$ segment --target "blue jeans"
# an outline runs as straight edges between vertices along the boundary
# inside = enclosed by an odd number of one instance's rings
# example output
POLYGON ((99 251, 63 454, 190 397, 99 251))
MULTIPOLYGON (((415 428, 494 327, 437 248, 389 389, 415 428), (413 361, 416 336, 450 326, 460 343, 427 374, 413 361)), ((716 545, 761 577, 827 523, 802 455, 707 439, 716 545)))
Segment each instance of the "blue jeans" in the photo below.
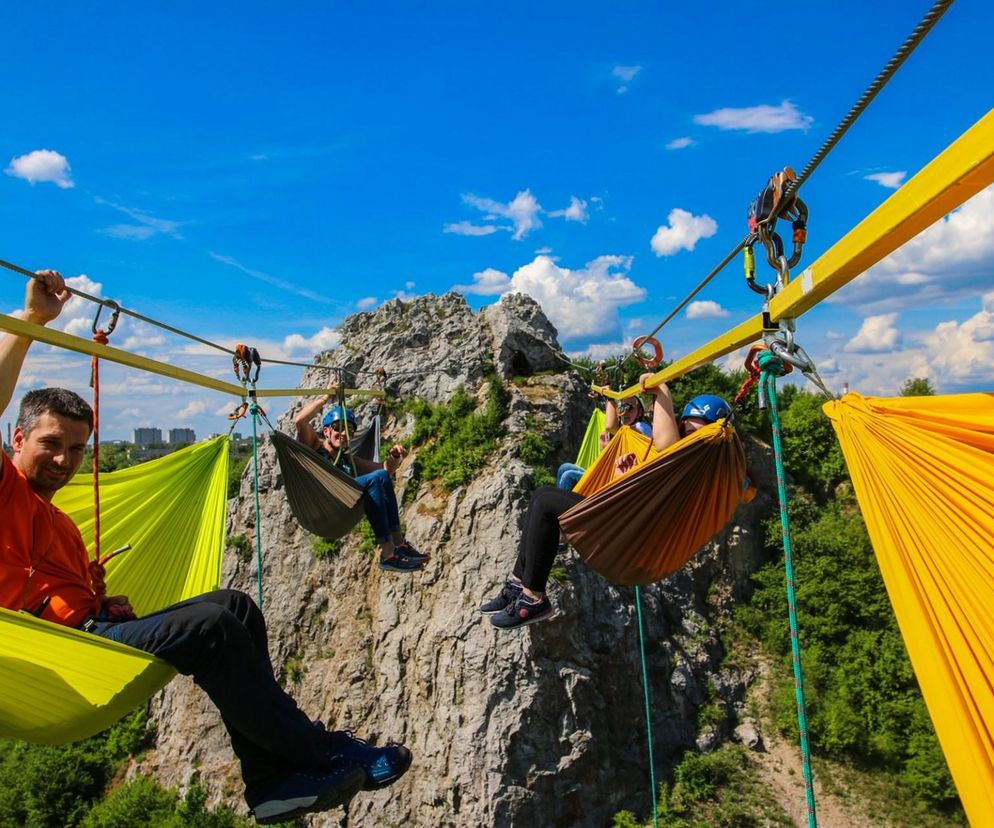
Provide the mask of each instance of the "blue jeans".
POLYGON ((559 468, 556 475, 557 488, 568 491, 572 491, 576 484, 587 470, 573 463, 563 463, 559 468))
POLYGON ((365 491, 363 503, 365 513, 378 543, 383 543, 390 540, 391 533, 400 531, 400 522, 398 505, 391 477, 385 469, 379 469, 370 473, 359 476, 355 479, 365 491))
POLYGON ((229 734, 233 750, 240 760, 247 798, 258 794, 279 777, 294 770, 333 771, 322 745, 323 733, 298 707, 295 701, 281 688, 274 677, 268 650, 267 632, 263 615, 248 594, 233 590, 217 590, 168 607, 130 622, 97 621, 92 633, 156 655, 186 675, 190 675, 216 705, 229 734))

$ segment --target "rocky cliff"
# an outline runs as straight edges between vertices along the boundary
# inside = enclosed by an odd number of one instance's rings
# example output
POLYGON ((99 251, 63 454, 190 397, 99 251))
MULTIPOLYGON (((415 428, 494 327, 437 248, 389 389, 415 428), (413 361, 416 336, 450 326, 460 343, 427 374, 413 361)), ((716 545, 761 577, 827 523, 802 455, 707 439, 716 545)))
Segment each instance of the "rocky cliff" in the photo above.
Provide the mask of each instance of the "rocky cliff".
MULTIPOLYGON (((560 360, 555 330, 532 299, 513 295, 475 314, 456 293, 391 303, 345 320, 340 349, 321 355, 322 362, 355 372, 359 385, 370 385, 381 366, 386 372, 386 391, 397 401, 419 396, 433 403, 449 400, 459 387, 482 398, 488 372, 496 371, 510 393, 505 436, 487 464, 468 484, 451 491, 423 483, 402 509, 407 533, 432 559, 422 574, 383 573, 355 531, 338 552, 318 560, 313 538, 297 526, 288 508, 272 448, 262 448, 263 599, 273 660, 283 680, 309 715, 376 741, 401 740, 414 751, 415 763, 402 781, 385 791, 356 797, 347 824, 355 826, 605 826, 622 807, 646 813, 650 806, 648 752, 634 590, 611 586, 568 552, 551 592, 559 617, 515 631, 498 633, 476 609, 502 583, 513 562, 519 529, 533 484, 533 469, 519 457, 522 432, 539 428, 552 448, 548 465, 573 458, 593 405, 582 379, 560 360)), ((641 591, 650 684, 653 747, 658 771, 684 750, 729 736, 750 678, 723 664, 717 629, 761 556, 755 523, 769 504, 762 495, 680 573, 641 591), (701 732, 697 712, 705 703, 723 712, 701 732)), ((168 784, 182 787, 197 773, 213 795, 243 810, 239 777, 220 719, 201 691, 181 676, 153 703, 159 743, 143 765, 168 784)), ((229 535, 256 533, 249 474, 231 507, 229 535)), ((227 550, 223 584, 256 594, 256 565, 227 550)), ((414 418, 392 403, 383 422, 387 441, 410 435, 414 418)), ((418 459, 415 452, 396 475, 402 496, 418 459)), ((302 388, 329 383, 328 371, 308 369, 302 388)), ((292 434, 292 415, 306 402, 300 399, 276 426, 292 434)), ((342 814, 313 816, 311 825, 338 825, 342 814)), ((360 420, 374 410, 375 402, 359 405, 360 420)))

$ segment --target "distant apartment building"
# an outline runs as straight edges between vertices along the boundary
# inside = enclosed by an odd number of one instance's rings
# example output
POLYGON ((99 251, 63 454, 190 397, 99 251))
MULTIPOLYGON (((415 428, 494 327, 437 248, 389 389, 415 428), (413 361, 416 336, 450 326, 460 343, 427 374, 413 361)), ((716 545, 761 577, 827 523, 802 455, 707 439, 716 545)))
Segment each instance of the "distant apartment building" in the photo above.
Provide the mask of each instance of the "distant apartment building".
POLYGON ((175 428, 169 430, 169 443, 173 444, 180 443, 192 443, 196 442, 195 430, 188 428, 175 428))
POLYGON ((134 438, 134 444, 139 447, 162 443, 162 431, 158 428, 137 428, 133 430, 134 438))

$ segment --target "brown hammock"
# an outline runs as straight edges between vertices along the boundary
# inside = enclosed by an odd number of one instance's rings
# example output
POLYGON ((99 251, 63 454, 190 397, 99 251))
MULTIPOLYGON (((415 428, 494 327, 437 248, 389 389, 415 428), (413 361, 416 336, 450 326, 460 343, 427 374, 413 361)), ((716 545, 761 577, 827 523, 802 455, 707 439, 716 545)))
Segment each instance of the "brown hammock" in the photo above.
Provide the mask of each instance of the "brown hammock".
POLYGON ((560 525, 568 540, 590 567, 615 584, 648 585, 676 571, 727 523, 742 499, 745 474, 744 449, 733 427, 723 420, 695 432, 578 503, 560 517, 560 525))
POLYGON ((313 450, 285 434, 274 430, 270 435, 278 459, 289 506, 300 525, 306 530, 323 538, 336 539, 350 531, 365 514, 362 503, 363 489, 354 479, 313 450))

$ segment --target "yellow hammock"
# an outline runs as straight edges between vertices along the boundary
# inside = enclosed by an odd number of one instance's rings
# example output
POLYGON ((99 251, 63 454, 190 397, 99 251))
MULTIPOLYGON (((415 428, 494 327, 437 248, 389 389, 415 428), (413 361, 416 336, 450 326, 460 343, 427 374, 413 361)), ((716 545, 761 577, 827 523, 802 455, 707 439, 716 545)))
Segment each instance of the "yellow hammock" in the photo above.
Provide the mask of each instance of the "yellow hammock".
POLYGON ((647 585, 676 571, 726 524, 742 500, 745 475, 744 451, 733 427, 724 420, 700 429, 659 453, 651 446, 651 439, 623 426, 573 489, 586 498, 561 516, 560 524, 566 537, 589 566, 612 582, 628 585, 647 585), (617 478, 613 477, 617 460, 628 453, 635 453, 641 464, 617 478))
POLYGON ((866 398, 852 393, 823 407, 836 430, 890 599, 926 703, 970 824, 987 826, 994 811, 994 533, 994 394, 972 394, 940 397, 866 398))
MULTIPOLYGON (((145 464, 101 476, 101 549, 104 554, 130 542, 133 548, 107 564, 108 594, 126 594, 140 615, 216 588, 220 579, 225 530, 228 451, 228 439, 219 437, 145 464)), ((167 683, 176 671, 153 656, 117 643, 23 614, 0 609, 0 737, 55 744, 78 740, 105 729, 167 683)), ((54 500, 79 525, 86 544, 93 547, 92 475, 78 475, 54 500)))

